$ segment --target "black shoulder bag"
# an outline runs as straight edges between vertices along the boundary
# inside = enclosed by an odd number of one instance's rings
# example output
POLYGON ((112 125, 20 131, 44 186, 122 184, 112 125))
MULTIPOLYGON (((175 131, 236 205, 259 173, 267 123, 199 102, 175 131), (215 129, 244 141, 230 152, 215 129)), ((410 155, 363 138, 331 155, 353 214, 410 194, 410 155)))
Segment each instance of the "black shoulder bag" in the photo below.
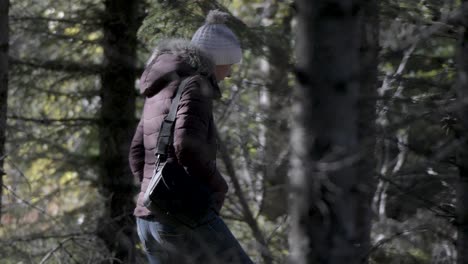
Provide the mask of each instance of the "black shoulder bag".
POLYGON ((175 97, 173 98, 169 113, 163 121, 161 125, 157 141, 157 145, 155 153, 156 157, 155 168, 150 182, 144 194, 143 204, 151 211, 159 211, 173 216, 183 223, 193 227, 199 225, 208 212, 211 204, 211 194, 207 186, 201 183, 197 178, 187 174, 184 168, 176 162, 168 162, 168 151, 173 142, 174 125, 177 111, 181 96, 190 78, 184 78, 178 86, 175 97))

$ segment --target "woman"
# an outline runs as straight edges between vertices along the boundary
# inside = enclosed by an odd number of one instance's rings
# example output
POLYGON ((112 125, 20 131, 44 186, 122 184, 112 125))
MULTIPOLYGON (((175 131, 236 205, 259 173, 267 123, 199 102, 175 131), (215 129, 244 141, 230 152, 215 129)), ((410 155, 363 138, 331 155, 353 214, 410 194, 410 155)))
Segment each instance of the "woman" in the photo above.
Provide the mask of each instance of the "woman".
POLYGON ((137 218, 138 233, 147 254, 150 263, 252 263, 237 241, 219 216, 228 187, 226 182, 216 168, 216 138, 212 110, 212 100, 220 97, 220 92, 217 84, 230 74, 231 65, 240 62, 242 53, 237 36, 224 24, 229 14, 214 10, 208 14, 205 25, 199 28, 190 42, 181 40, 170 40, 160 44, 150 59, 140 81, 140 91, 146 98, 141 119, 132 142, 129 159, 133 174, 141 183, 141 188, 134 213, 137 218), (172 99, 183 79, 187 80, 178 105, 173 135, 173 143, 169 148, 167 163, 170 169, 167 174, 169 178, 185 177, 183 183, 179 184, 183 190, 177 194, 184 202, 164 207, 155 205, 151 208, 143 207, 143 195, 153 174, 156 159, 154 154, 160 126, 171 106, 172 99))

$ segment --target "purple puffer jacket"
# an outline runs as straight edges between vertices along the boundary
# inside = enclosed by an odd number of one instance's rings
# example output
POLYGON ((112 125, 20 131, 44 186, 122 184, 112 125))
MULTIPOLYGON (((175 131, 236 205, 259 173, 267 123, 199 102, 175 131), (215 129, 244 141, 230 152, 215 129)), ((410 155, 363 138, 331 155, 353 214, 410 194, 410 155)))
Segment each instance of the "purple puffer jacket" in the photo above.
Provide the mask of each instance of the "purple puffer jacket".
POLYGON ((214 98, 219 98, 220 92, 213 75, 214 66, 209 57, 186 41, 172 40, 159 45, 153 55, 140 79, 140 91, 145 97, 145 101, 142 115, 131 145, 129 156, 130 166, 133 174, 140 182, 141 186, 134 215, 140 217, 150 216, 151 212, 143 205, 143 195, 152 176, 155 164, 155 151, 159 130, 162 122, 169 111, 173 97, 180 81, 177 76, 190 78, 179 103, 174 130, 173 146, 170 150, 169 157, 177 162, 192 177, 197 177, 212 193, 212 204, 206 205, 220 212, 228 187, 226 182, 217 169, 215 161, 217 149, 215 131, 212 112, 214 98))

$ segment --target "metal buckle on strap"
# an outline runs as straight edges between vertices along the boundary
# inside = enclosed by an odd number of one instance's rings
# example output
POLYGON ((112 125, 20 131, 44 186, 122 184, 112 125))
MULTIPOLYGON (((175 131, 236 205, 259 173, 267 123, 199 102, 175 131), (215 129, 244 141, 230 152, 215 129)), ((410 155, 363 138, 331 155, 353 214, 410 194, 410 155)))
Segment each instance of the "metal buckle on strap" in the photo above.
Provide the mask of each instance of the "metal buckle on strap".
MULTIPOLYGON (((158 172, 163 168, 167 160, 167 156, 162 154, 156 154, 156 159, 155 166, 153 174, 154 176, 152 177, 155 177, 158 172), (163 166, 160 166, 161 165, 163 166)), ((170 189, 169 185, 166 182, 163 176, 161 176, 161 179, 163 183, 167 188, 168 189, 170 189)))
POLYGON ((166 160, 166 155, 160 154, 155 154, 156 159, 155 164, 155 170, 156 172, 159 167, 160 167, 161 163, 165 162, 166 160))

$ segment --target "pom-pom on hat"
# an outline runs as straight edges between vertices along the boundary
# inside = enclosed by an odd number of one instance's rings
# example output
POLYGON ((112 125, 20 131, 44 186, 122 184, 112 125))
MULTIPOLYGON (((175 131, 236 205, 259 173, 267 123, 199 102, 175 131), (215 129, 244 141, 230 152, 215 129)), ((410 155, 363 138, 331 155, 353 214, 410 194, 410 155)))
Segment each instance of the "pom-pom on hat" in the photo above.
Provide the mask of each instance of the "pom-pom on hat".
POLYGON ((205 24, 198 29, 193 36, 191 42, 196 46, 210 55, 216 65, 225 65, 239 63, 242 58, 242 52, 239 40, 236 36, 225 24, 230 15, 227 13, 217 10, 211 10, 206 18, 205 24))

